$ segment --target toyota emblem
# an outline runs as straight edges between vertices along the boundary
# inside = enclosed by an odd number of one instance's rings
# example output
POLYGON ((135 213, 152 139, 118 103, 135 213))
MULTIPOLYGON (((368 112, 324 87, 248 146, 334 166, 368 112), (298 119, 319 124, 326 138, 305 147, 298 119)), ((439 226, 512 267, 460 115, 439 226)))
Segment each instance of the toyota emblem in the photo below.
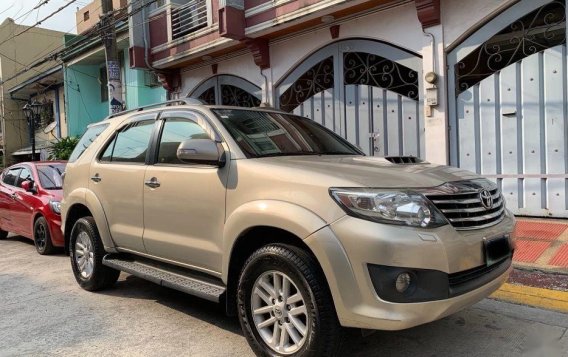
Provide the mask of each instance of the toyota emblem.
POLYGON ((484 208, 488 210, 492 208, 493 208, 493 198, 491 194, 488 190, 483 190, 479 193, 480 201, 481 203, 484 208))

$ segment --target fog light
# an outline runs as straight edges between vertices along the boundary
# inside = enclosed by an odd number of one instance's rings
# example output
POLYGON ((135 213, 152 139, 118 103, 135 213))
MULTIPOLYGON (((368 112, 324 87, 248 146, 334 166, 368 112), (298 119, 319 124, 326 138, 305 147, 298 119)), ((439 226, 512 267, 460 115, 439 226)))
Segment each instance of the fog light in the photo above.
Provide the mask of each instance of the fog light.
POLYGON ((402 273, 397 276, 397 278, 395 284, 396 289, 399 293, 403 293, 407 291, 410 286, 411 282, 411 278, 410 274, 406 273, 402 273))

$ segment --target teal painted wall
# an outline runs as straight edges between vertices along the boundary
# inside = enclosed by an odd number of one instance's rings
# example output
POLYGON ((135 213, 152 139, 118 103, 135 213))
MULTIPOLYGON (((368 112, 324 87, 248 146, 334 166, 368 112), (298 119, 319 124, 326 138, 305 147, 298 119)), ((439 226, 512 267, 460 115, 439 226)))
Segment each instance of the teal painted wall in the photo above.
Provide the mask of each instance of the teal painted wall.
MULTIPOLYGON (((108 101, 101 102, 100 91, 99 70, 101 64, 90 65, 73 65, 65 68, 64 74, 65 82, 65 107, 69 136, 79 136, 83 134, 89 124, 103 120, 108 114, 108 101)), ((161 87, 149 87, 145 85, 144 70, 130 69, 128 65, 129 61, 127 49, 123 52, 125 67, 123 71, 126 96, 125 101, 126 110, 146 105, 162 102, 166 100, 166 91, 161 87)))
POLYGON ((100 121, 108 115, 108 101, 101 102, 99 75, 99 70, 100 66, 98 65, 76 65, 65 67, 64 73, 65 85, 65 107, 69 136, 79 136, 83 134, 88 124, 100 121))
POLYGON ((126 49, 124 53, 125 72, 126 100, 127 109, 130 109, 138 107, 162 102, 166 101, 166 92, 161 86, 155 87, 150 87, 145 85, 145 74, 143 70, 132 69, 128 67, 129 59, 128 51, 126 49))

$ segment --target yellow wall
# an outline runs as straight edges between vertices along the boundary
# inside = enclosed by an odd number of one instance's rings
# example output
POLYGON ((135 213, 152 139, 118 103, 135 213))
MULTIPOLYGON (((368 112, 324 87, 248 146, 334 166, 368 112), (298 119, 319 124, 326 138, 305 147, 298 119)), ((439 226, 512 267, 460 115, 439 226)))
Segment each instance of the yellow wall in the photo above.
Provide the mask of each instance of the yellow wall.
MULTIPOLYGON (((0 45, 0 79, 5 80, 23 69, 32 62, 42 58, 47 54, 63 44, 63 33, 61 32, 38 28, 33 28, 17 37, 11 38, 16 34, 24 30, 28 26, 16 25, 13 20, 8 18, 0 24, 0 39, 12 39, 0 45)), ((28 145, 28 130, 27 121, 21 109, 25 102, 10 99, 8 90, 56 65, 55 61, 50 61, 32 70, 29 70, 16 78, 8 81, 0 86, 2 94, 0 98, 0 114, 3 139, 4 143, 5 160, 8 164, 13 161, 10 154, 24 146, 28 145)))

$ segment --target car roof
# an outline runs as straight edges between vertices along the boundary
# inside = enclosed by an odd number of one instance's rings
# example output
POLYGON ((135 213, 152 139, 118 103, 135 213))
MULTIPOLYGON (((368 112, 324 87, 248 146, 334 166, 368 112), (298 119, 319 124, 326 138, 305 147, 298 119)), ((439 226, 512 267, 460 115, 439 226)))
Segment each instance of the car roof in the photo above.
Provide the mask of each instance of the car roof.
POLYGON ((118 121, 126 120, 131 117, 139 114, 160 112, 165 109, 170 110, 181 110, 188 109, 195 110, 206 109, 210 110, 219 109, 242 110, 253 111, 272 112, 284 114, 293 114, 271 107, 245 107, 221 105, 197 104, 182 104, 173 106, 168 102, 167 102, 149 106, 137 108, 114 114, 98 122, 90 124, 87 128, 107 123, 109 124, 118 121))

